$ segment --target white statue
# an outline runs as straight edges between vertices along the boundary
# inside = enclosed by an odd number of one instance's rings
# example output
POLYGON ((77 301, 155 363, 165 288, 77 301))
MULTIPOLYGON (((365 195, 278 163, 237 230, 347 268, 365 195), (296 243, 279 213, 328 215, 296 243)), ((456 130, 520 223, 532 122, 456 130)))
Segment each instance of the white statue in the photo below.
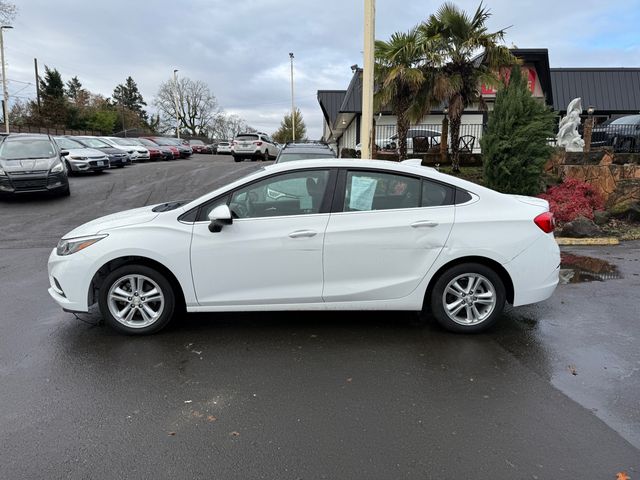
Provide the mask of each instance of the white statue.
POLYGON ((582 152, 585 144, 583 140, 578 132, 578 128, 581 122, 580 116, 582 112, 581 98, 576 98, 569 103, 566 116, 562 118, 559 124, 559 129, 556 142, 557 146, 564 147, 567 152, 582 152))

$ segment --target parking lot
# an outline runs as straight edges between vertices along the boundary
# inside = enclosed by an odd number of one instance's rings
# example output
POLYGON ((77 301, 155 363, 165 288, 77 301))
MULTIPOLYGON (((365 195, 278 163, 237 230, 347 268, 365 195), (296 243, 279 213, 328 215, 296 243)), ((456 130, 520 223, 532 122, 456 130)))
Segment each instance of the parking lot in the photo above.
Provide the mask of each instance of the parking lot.
POLYGON ((462 479, 471 478, 608 479, 625 470, 632 479, 640 476, 640 338, 638 242, 603 248, 572 248, 564 252, 607 261, 612 268, 593 282, 588 273, 565 271, 565 277, 577 282, 560 286, 553 297, 542 304, 508 311, 496 328, 480 336, 450 335, 433 324, 415 327, 407 313, 315 313, 185 314, 156 336, 124 337, 101 325, 97 314, 75 316, 61 311, 47 294, 46 258, 61 236, 83 222, 114 212, 165 201, 194 198, 260 167, 268 162, 234 163, 230 156, 194 155, 192 159, 143 164, 72 178, 70 198, 26 197, 0 201, 0 312, 2 332, 0 339, 0 478, 271 478, 462 479))

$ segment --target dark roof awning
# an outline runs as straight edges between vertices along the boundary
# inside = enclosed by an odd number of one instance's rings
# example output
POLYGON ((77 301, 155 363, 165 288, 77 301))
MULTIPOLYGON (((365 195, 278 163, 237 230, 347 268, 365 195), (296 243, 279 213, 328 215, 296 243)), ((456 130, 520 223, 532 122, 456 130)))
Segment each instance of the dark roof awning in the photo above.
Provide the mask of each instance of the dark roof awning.
POLYGON ((347 91, 345 90, 318 90, 317 95, 318 101, 328 125, 332 128, 335 123, 339 113, 347 91))

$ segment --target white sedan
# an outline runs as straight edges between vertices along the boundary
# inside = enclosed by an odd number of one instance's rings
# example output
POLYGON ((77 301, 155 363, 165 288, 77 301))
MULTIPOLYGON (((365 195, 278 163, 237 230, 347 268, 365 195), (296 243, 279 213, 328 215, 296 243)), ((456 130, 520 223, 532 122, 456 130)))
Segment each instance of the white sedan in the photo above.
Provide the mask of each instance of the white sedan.
POLYGON ((498 320, 505 304, 524 305, 548 299, 558 284, 560 256, 553 234, 554 222, 546 201, 536 198, 505 195, 411 162, 400 163, 361 160, 325 159, 291 162, 269 166, 195 200, 148 206, 103 217, 85 224, 66 234, 49 256, 50 295, 66 311, 85 312, 96 302, 107 324, 126 334, 149 334, 165 327, 179 307, 191 312, 306 310, 382 310, 429 311, 444 328, 459 332, 482 332, 498 320))

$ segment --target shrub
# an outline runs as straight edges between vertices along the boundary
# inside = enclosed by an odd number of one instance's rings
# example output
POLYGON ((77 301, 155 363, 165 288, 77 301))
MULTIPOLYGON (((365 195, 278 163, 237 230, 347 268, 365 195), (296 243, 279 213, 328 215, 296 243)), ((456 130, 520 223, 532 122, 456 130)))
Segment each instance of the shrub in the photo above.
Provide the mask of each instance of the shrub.
POLYGON ((577 179, 569 178, 562 183, 552 187, 544 194, 539 195, 539 197, 549 201, 551 211, 559 222, 569 222, 580 216, 593 220, 595 211, 604 209, 604 202, 601 196, 592 185, 577 179))
POLYGON ((512 69, 508 83, 498 91, 493 112, 490 115, 486 131, 480 141, 482 147, 485 182, 488 187, 505 193, 528 195, 535 195, 543 191, 542 176, 545 164, 550 157, 553 150, 547 140, 554 135, 555 114, 540 101, 532 96, 527 84, 527 80, 523 77, 519 66, 512 69))

